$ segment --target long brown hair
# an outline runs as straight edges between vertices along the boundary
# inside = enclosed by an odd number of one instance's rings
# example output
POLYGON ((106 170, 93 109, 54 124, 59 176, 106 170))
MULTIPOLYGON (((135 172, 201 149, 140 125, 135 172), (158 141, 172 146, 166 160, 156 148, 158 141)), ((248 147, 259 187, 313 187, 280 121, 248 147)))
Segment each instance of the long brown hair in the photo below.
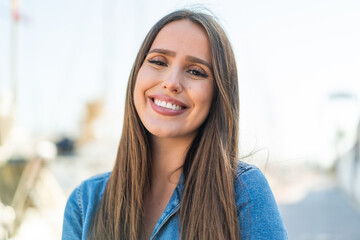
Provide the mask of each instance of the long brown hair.
POLYGON ((184 187, 179 212, 181 238, 189 240, 202 239, 239 239, 239 231, 237 213, 235 204, 234 181, 238 155, 238 134, 239 106, 238 83, 236 65, 232 49, 229 41, 221 26, 216 22, 212 16, 201 12, 196 12, 189 10, 178 10, 164 17, 152 27, 141 46, 131 72, 127 88, 123 129, 115 165, 107 184, 103 196, 91 225, 88 237, 95 239, 140 239, 142 226, 144 191, 150 182, 150 164, 151 158, 150 135, 142 123, 135 109, 133 92, 138 72, 156 36, 163 27, 171 22, 184 19, 188 19, 204 28, 209 38, 211 48, 213 72, 215 84, 215 93, 209 115, 200 128, 187 153, 183 167, 184 187))

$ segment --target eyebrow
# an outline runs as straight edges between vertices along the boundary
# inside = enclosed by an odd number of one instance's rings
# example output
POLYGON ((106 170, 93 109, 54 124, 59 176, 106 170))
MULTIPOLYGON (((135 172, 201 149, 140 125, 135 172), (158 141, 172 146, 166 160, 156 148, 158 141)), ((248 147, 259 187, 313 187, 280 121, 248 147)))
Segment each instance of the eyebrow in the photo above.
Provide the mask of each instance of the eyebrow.
POLYGON ((177 54, 173 51, 162 49, 153 49, 149 51, 148 54, 152 53, 154 52, 159 53, 173 57, 177 54))
POLYGON ((197 63, 202 64, 206 66, 211 70, 212 70, 212 68, 210 64, 206 61, 202 59, 196 57, 190 56, 186 56, 186 60, 188 60, 188 61, 197 63))
MULTIPOLYGON (((202 59, 192 56, 186 56, 186 60, 192 62, 198 63, 206 66, 211 70, 212 70, 212 66, 206 61, 202 59)), ((147 53, 149 54, 154 52, 163 54, 171 57, 175 57, 176 53, 176 52, 170 50, 162 49, 160 49, 156 48, 151 50, 147 53)))

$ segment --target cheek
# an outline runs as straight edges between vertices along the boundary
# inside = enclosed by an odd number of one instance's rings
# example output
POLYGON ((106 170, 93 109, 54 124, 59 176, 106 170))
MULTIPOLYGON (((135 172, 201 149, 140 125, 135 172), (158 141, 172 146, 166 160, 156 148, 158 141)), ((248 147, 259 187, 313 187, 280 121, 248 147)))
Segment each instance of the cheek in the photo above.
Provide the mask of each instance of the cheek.
POLYGON ((205 83, 200 85, 196 95, 201 103, 202 107, 203 105, 204 111, 206 108, 208 112, 209 109, 213 98, 213 91, 214 93, 213 84, 211 83, 205 83))
POLYGON ((133 94, 135 106, 137 108, 138 103, 141 96, 139 82, 136 78, 136 80, 133 94))
POLYGON ((150 68, 146 65, 143 65, 139 70, 136 81, 135 86, 135 88, 138 92, 138 90, 143 91, 149 89, 155 85, 157 84, 157 80, 159 77, 160 76, 156 75, 154 70, 150 68))
POLYGON ((194 85, 191 87, 191 91, 196 110, 194 113, 197 117, 196 118, 199 124, 201 124, 207 117, 209 113, 214 93, 213 84, 211 83, 205 82, 203 83, 199 83, 199 85, 194 85))
POLYGON ((144 92, 142 78, 140 78, 140 70, 139 73, 135 83, 134 91, 133 95, 134 97, 134 104, 136 109, 138 113, 141 112, 142 106, 144 102, 144 92))
POLYGON ((145 92, 148 87, 149 83, 148 79, 146 77, 146 72, 142 66, 139 71, 135 82, 134 93, 134 99, 135 107, 138 108, 140 104, 140 103, 144 102, 145 96, 145 92))

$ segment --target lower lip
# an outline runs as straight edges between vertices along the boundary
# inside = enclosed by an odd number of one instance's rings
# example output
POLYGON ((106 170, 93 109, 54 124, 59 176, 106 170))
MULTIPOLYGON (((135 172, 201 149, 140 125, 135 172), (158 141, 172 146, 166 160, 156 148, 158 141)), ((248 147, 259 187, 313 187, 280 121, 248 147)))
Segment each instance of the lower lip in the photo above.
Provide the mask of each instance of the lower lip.
POLYGON ((150 104, 153 110, 158 113, 162 115, 169 116, 175 116, 183 113, 186 109, 187 108, 179 110, 174 110, 162 107, 155 104, 151 98, 149 98, 150 102, 150 104))

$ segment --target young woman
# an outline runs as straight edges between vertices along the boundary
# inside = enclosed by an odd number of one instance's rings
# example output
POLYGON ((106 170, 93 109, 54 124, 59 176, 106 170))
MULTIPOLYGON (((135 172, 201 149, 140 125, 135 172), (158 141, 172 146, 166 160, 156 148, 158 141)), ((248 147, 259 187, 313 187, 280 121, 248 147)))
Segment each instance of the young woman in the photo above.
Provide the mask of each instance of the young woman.
POLYGON ((123 131, 113 172, 96 176, 83 182, 71 195, 66 206, 62 239, 207 239, 286 239, 286 232, 272 193, 265 178, 258 168, 238 161, 238 137, 239 103, 237 71, 233 51, 226 35, 218 23, 209 15, 188 10, 180 10, 165 16, 150 30, 139 51, 131 72, 127 90, 123 131))

